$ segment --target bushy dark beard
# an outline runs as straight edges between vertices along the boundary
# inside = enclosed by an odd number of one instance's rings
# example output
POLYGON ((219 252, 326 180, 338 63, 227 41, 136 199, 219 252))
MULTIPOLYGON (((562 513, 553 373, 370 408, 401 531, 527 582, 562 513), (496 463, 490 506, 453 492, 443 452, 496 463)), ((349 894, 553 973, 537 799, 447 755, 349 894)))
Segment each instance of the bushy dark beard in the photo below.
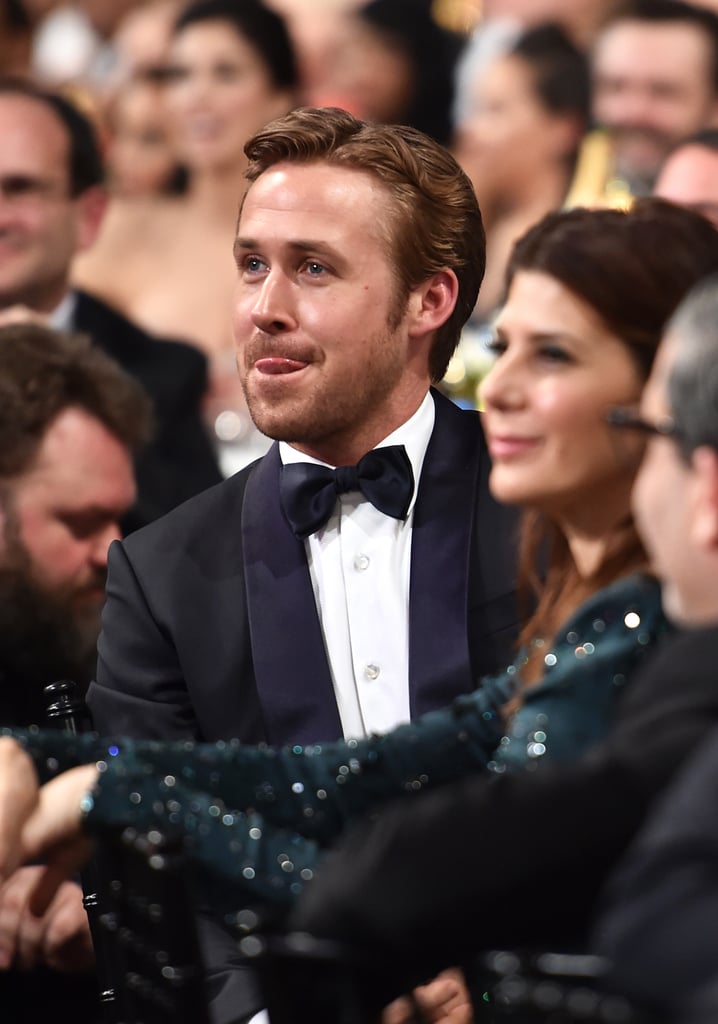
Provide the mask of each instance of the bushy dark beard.
POLYGON ((96 645, 99 628, 99 611, 88 609, 87 614, 79 614, 72 605, 72 589, 58 587, 50 590, 33 579, 26 554, 13 543, 13 568, 0 568, 0 724, 26 725, 31 723, 44 724, 47 700, 43 692, 44 686, 60 679, 70 679, 76 682, 83 696, 94 674, 96 662, 96 645))

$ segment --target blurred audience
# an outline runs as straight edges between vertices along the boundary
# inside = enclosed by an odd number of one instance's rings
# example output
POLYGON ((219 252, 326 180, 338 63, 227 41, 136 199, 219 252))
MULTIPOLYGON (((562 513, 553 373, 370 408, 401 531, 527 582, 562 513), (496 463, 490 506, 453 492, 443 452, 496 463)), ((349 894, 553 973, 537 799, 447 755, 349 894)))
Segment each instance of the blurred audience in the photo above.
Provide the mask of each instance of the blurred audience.
POLYGON ((299 83, 292 45, 284 21, 260 0, 209 0, 187 6, 176 23, 170 49, 165 109, 179 160, 188 172, 187 189, 180 195, 113 201, 97 245, 75 263, 74 281, 110 301, 148 331, 184 338, 198 345, 211 360, 211 381, 207 415, 221 440, 238 440, 243 462, 264 451, 269 443, 252 427, 240 394, 235 366, 230 320, 231 300, 236 277, 232 248, 239 201, 246 185, 244 143, 261 125, 292 108, 299 83))
POLYGON ((451 116, 455 64, 463 44, 463 38, 444 29, 433 18, 429 0, 372 0, 354 10, 347 12, 322 95, 313 98, 320 105, 328 101, 344 107, 360 118, 381 123, 398 123, 410 125, 423 131, 441 143, 448 144, 452 135, 451 116))
POLYGON ((592 52, 593 82, 593 117, 601 132, 591 134, 583 149, 568 204, 599 203, 626 205, 632 196, 650 193, 661 164, 674 145, 703 128, 714 126, 718 117, 718 14, 677 0, 635 0, 624 7, 599 33, 592 52))
POLYGON ((92 246, 106 208, 102 166, 93 127, 67 100, 25 82, 2 79, 0 91, 0 311, 19 306, 48 320, 55 327, 83 332, 138 379, 153 400, 154 436, 137 463, 138 499, 124 522, 126 531, 145 524, 221 478, 212 448, 199 414, 207 379, 206 361, 194 347, 153 338, 94 295, 69 288, 70 265, 75 254, 92 246))
POLYGON ((523 26, 530 26, 548 22, 560 24, 576 44, 582 47, 589 47, 600 28, 620 5, 623 0, 483 0, 481 25, 501 19, 506 19, 523 26))
POLYGON ((487 233, 487 270, 477 306, 478 319, 486 319, 499 303, 507 260, 515 240, 547 213, 561 206, 568 190, 580 141, 589 117, 589 81, 587 61, 559 26, 546 24, 522 32, 503 53, 484 65, 474 81, 462 83, 466 94, 456 98, 464 119, 457 125, 456 156, 473 183, 482 210, 487 233))
POLYGON ((670 201, 693 209, 707 217, 718 227, 718 129, 708 129, 691 137, 674 149, 661 168, 654 189, 654 194, 670 201))
POLYGON ((182 191, 186 185, 186 176, 176 157, 174 140, 168 124, 164 106, 164 86, 151 71, 134 76, 120 85, 106 110, 105 118, 108 135, 106 147, 106 163, 107 183, 112 195, 125 198, 148 196, 182 191))
POLYGON ((135 77, 161 69, 165 65, 175 23, 185 4, 180 0, 151 0, 133 8, 118 22, 111 40, 115 50, 113 82, 121 84, 135 77))

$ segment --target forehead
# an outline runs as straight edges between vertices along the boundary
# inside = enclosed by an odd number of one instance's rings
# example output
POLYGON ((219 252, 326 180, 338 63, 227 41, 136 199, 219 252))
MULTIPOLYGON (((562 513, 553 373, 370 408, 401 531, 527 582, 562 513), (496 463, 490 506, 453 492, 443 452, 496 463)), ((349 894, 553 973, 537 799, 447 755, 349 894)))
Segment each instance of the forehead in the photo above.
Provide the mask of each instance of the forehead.
POLYGON ((595 48, 593 62, 597 75, 617 73, 628 76, 647 75, 654 78, 673 77, 683 79, 699 78, 707 81, 710 71, 710 43, 705 33, 695 25, 679 22, 662 22, 654 23, 625 20, 606 28, 599 37, 595 48))
POLYGON ((219 57, 226 56, 236 59, 240 58, 264 63, 260 52, 250 39, 241 32, 238 26, 232 22, 219 19, 209 19, 205 21, 193 22, 183 28, 173 37, 170 47, 170 54, 175 59, 186 59, 206 63, 219 57))
POLYGON ((5 170, 41 169, 47 172, 67 169, 69 157, 69 139, 64 126, 55 113, 41 102, 29 97, 0 94, 0 138, 2 142, 0 149, 0 165, 5 170))
POLYGON ((18 478, 13 490, 20 503, 42 502, 45 506, 62 505, 74 508, 97 506, 123 507, 132 500, 133 476, 131 457, 126 447, 97 419, 80 408, 71 407, 61 411, 48 428, 32 463, 18 478))
POLYGON ((592 333, 605 328, 599 316, 593 308, 556 278, 539 270, 522 269, 517 271, 511 283, 506 302, 496 321, 498 327, 505 329, 524 327, 529 333, 559 333, 563 331, 575 332, 579 338, 585 333, 592 333))
POLYGON ((390 201, 387 189, 372 175, 359 169, 332 166, 324 163, 296 164, 286 162, 275 165, 260 175, 247 191, 239 219, 238 232, 240 236, 288 238, 299 236, 309 239, 320 239, 330 244, 358 243, 365 240, 379 241, 390 212, 390 201))

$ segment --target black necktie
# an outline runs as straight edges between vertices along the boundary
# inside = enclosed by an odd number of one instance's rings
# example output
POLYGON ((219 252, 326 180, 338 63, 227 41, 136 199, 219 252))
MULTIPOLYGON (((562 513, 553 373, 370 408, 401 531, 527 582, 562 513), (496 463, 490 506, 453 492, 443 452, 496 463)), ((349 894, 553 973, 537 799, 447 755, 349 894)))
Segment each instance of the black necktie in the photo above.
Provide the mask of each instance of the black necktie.
POLYGON ((414 481, 411 463, 402 445, 373 449, 354 466, 339 467, 335 469, 311 463, 292 463, 282 467, 280 482, 280 498, 283 510, 297 538, 304 539, 324 526, 334 510, 337 495, 359 490, 380 512, 397 519, 405 518, 413 495, 414 481))

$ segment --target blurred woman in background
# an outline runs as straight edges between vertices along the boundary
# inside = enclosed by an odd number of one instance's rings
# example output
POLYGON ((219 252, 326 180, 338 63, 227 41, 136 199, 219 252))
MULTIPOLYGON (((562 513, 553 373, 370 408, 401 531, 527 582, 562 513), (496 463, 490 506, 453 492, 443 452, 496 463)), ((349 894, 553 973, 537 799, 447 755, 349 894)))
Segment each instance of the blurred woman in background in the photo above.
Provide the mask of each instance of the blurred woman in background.
POLYGON ((487 230, 487 270, 477 306, 477 318, 486 320, 499 304, 508 256, 516 239, 548 212, 561 207, 569 187, 579 144, 587 125, 589 113, 589 76, 586 58, 558 25, 546 24, 522 31, 504 51, 479 67, 473 79, 460 78, 462 92, 457 97, 458 117, 455 154, 475 187, 487 230))
POLYGON ((268 121, 288 111, 294 105, 298 84, 294 52, 284 21, 260 0, 245 0, 240 5, 230 0, 200 0, 184 10, 176 23, 168 57, 164 107, 177 158, 187 171, 187 188, 181 195, 117 200, 111 206, 97 244, 75 265, 75 283, 102 296, 146 329, 159 335, 186 339, 199 345, 211 359, 211 420, 226 409, 244 409, 234 364, 230 322, 232 293, 236 274, 232 250, 238 206, 246 184, 243 177, 246 162, 243 150, 246 140, 268 121))

